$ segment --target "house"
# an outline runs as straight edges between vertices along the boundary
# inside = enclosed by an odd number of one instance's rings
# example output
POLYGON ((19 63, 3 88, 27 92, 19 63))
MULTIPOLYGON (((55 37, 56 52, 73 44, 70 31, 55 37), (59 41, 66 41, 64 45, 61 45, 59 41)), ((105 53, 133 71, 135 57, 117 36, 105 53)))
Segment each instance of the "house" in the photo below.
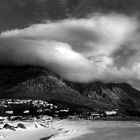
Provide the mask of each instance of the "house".
POLYGON ((14 114, 13 113, 13 111, 12 110, 8 110, 4 112, 7 114, 10 115, 14 114))
POLYGON ((22 113, 25 114, 29 114, 29 110, 26 110, 22 113))
POLYGON ((60 112, 69 112, 69 108, 65 109, 61 109, 60 112))
POLYGON ((59 116, 62 118, 66 118, 69 114, 69 108, 65 108, 67 109, 60 109, 59 112, 59 116))
POLYGON ((100 113, 92 112, 90 118, 92 119, 96 118, 94 119, 100 118, 100 113))
POLYGON ((113 110, 109 111, 105 111, 106 115, 109 116, 113 116, 117 114, 117 111, 116 110, 113 110))

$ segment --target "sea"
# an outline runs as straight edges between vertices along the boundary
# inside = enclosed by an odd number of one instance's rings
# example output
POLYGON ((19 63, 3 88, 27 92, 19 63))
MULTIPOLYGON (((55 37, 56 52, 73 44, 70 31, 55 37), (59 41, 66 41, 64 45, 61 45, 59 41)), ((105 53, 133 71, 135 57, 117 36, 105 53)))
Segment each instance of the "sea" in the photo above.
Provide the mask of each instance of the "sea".
POLYGON ((130 121, 132 122, 122 121, 123 122, 119 121, 118 122, 114 121, 116 122, 110 121, 112 122, 105 121, 107 122, 99 122, 100 123, 96 122, 96 126, 95 127, 93 122, 93 127, 91 127, 91 124, 89 130, 90 128, 91 132, 87 134, 79 136, 79 137, 72 139, 73 140, 140 140, 140 122, 130 121), (97 125, 98 124, 99 126, 98 128, 97 125))

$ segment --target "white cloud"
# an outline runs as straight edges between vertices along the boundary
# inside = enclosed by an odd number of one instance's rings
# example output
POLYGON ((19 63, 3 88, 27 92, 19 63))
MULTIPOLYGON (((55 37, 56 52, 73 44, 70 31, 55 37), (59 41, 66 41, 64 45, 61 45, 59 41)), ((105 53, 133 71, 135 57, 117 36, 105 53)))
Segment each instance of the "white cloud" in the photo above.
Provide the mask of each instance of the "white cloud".
POLYGON ((63 20, 55 23, 49 22, 45 24, 32 25, 31 27, 20 30, 15 30, 2 33, 0 37, 0 62, 2 63, 27 64, 43 66, 43 67, 48 68, 63 76, 65 78, 75 81, 86 82, 94 80, 114 81, 118 82, 125 81, 125 82, 129 81, 140 80, 140 42, 139 23, 136 17, 130 17, 122 15, 102 15, 98 14, 86 19, 73 19, 63 20))

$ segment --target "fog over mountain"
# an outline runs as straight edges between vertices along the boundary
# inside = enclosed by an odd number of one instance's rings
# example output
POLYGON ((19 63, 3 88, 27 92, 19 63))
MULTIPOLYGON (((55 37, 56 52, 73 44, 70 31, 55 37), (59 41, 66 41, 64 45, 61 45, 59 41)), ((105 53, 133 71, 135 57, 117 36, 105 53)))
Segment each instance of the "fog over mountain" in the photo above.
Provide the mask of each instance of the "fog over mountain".
MULTIPOLYGON (((0 69, 0 99, 36 99, 40 99, 49 101, 49 102, 57 104, 64 107, 68 107, 74 111, 82 112, 100 110, 107 110, 117 108, 127 114, 127 111, 132 110, 138 110, 140 106, 140 92, 128 84, 124 83, 119 84, 111 83, 106 84, 100 81, 92 82, 87 84, 83 83, 75 82, 70 82, 64 79, 58 75, 46 69, 40 67, 26 66, 1 66, 0 69)), ((133 111, 132 111, 131 115, 135 115, 133 111)))
POLYGON ((100 80, 106 82, 126 82, 139 88, 140 72, 140 52, 139 39, 140 35, 139 30, 139 7, 138 9, 139 2, 126 0, 122 2, 119 0, 108 1, 104 2, 103 0, 98 1, 84 0, 66 0, 68 1, 60 0, 10 0, 0 0, 1 5, 0 10, 1 12, 0 17, 2 22, 0 24, 1 33, 0 38, 0 63, 2 64, 31 65, 40 66, 51 70, 59 74, 67 80, 79 82, 88 82, 100 80), (129 6, 126 6, 125 2, 129 2, 129 6))

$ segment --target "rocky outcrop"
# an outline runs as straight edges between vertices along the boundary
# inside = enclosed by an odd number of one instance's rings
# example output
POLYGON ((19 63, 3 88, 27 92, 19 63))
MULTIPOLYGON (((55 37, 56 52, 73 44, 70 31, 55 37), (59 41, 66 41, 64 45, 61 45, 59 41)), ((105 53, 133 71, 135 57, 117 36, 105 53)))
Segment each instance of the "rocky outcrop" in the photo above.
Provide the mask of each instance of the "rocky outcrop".
POLYGON ((9 130, 16 131, 14 126, 8 124, 4 124, 3 129, 8 129, 9 130))
POLYGON ((26 129, 25 125, 21 123, 19 123, 18 125, 17 123, 17 128, 26 129))

